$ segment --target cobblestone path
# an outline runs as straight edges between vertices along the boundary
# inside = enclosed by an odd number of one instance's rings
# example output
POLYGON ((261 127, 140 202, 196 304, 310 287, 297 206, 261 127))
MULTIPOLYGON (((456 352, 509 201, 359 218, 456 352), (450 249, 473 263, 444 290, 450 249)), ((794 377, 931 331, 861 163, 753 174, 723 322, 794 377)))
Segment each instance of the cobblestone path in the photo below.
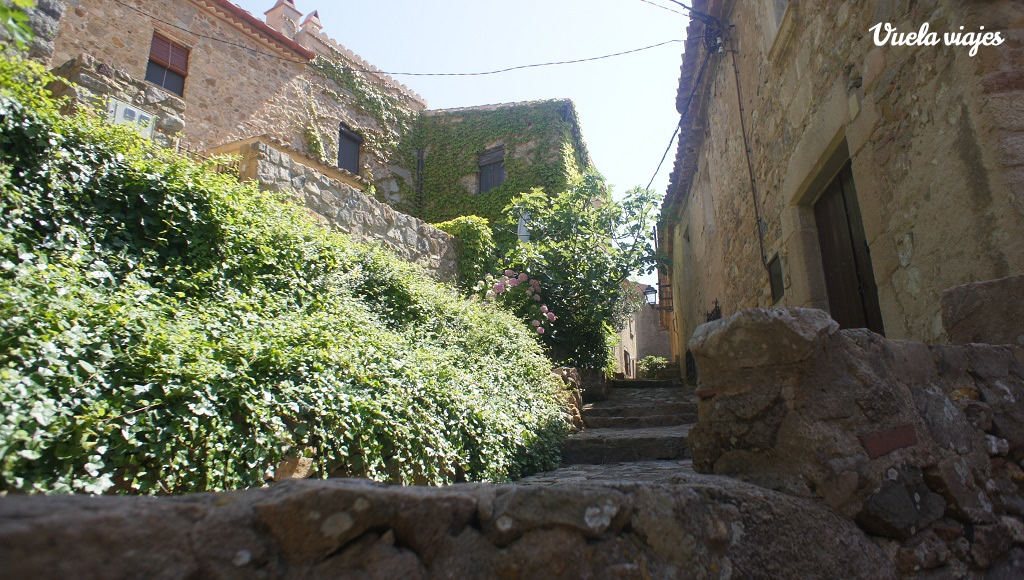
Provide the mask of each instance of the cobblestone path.
POLYGON ((626 481, 671 482, 683 474, 693 474, 687 444, 687 433, 696 420, 696 400, 692 389, 677 386, 665 387, 670 382, 636 381, 615 381, 609 399, 585 405, 581 412, 586 428, 568 438, 562 450, 563 468, 521 479, 518 483, 533 485, 588 481, 599 482, 626 481))

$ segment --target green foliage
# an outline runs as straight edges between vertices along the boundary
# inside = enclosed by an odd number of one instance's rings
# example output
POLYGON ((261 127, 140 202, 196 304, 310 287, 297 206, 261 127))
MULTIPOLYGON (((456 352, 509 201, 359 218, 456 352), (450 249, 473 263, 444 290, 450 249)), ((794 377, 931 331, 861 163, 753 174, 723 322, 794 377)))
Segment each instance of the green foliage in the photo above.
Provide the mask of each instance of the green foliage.
POLYGON ((668 369, 669 362, 666 358, 649 355, 637 361, 637 368, 638 378, 651 379, 658 378, 664 371, 668 369))
MULTIPOLYGON (((338 102, 350 102, 373 118, 379 127, 377 132, 367 130, 363 132, 364 146, 370 154, 383 161, 387 160, 409 128, 415 114, 397 98, 378 85, 366 79, 364 73, 356 72, 349 67, 319 55, 309 66, 323 78, 329 80, 348 93, 347 95, 324 89, 325 93, 338 102)), ((307 131, 307 143, 318 143, 321 151, 320 158, 324 157, 323 136, 319 134, 315 114, 307 131)), ((316 151, 311 150, 311 154, 317 155, 316 151)))
POLYGON ((544 294, 540 280, 530 277, 529 273, 506 270, 496 275, 487 274, 484 279, 477 282, 472 289, 475 299, 481 300, 483 304, 499 306, 516 314, 537 334, 544 335, 552 326, 557 316, 544 302, 544 294))
MULTIPOLYGON (((409 183, 400 191, 405 201, 399 209, 432 223, 445 221, 464 215, 482 216, 495 225, 505 218, 504 210, 515 196, 536 186, 550 191, 563 191, 572 179, 588 166, 587 153, 580 137, 576 134, 575 109, 563 99, 489 109, 473 109, 421 116, 415 120, 411 133, 401 144, 399 163, 407 167, 416 167, 415 151, 422 148, 426 153, 422 178, 423 194, 420 200, 409 183), (472 192, 462 180, 479 172, 479 155, 498 141, 504 146, 506 181, 486 193, 472 192)), ((499 233, 499 242, 509 242, 515 237, 513 231, 499 233)))
POLYGON ((14 40, 16 46, 20 49, 24 48, 32 39, 34 35, 29 20, 26 10, 35 6, 35 0, 5 0, 0 2, 0 21, 3 25, 3 31, 8 39, 14 40))
POLYGON ((559 323, 542 337, 554 360, 573 366, 606 370, 614 365, 611 349, 616 326, 620 327, 624 317, 638 306, 642 299, 627 282, 629 275, 654 265, 653 224, 658 205, 657 196, 652 191, 636 188, 629 191, 622 202, 613 201, 601 177, 591 173, 577 180, 564 192, 552 196, 537 188, 516 198, 506 210, 510 224, 520 216, 525 216, 531 236, 530 242, 521 242, 509 253, 508 260, 513 269, 526 271, 542 282, 546 304, 559 315, 559 323))
POLYGON ((560 412, 560 386, 532 333, 512 316, 468 302, 377 246, 361 245, 314 224, 300 207, 156 148, 130 128, 109 126, 84 114, 68 119, 55 115, 56 104, 26 105, 9 94, 39 95, 42 73, 28 64, 0 65, 4 96, 0 96, 0 409, 0 491, 172 493, 257 486, 285 455, 312 456, 318 475, 343 474, 404 483, 449 483, 463 474, 469 480, 502 480, 555 465, 566 426, 560 412), (11 79, 35 79, 34 86, 8 85, 11 79))
POLYGON ((496 268, 496 256, 497 250, 488 220, 477 216, 463 216, 450 221, 434 224, 438 228, 454 236, 457 242, 458 286, 464 290, 468 289, 485 275, 496 268))

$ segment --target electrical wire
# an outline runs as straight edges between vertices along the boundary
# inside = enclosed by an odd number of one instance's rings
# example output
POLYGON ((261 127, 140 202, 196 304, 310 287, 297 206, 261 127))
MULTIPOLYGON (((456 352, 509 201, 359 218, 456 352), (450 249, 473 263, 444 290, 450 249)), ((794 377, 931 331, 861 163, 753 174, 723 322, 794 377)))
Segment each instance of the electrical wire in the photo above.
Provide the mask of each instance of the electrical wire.
POLYGON ((664 10, 683 16, 688 16, 683 13, 669 7, 661 5, 656 3, 651 0, 639 0, 639 1, 664 10))
MULTIPOLYGON (((500 69, 488 71, 456 73, 436 73, 394 72, 348 67, 354 72, 393 76, 479 76, 497 74, 524 69, 589 62, 626 55, 648 50, 669 44, 685 42, 685 39, 673 39, 655 44, 619 52, 592 57, 577 59, 521 65, 500 69)), ((164 24, 186 32, 194 36, 241 48, 256 54, 262 55, 297 64, 308 64, 308 61, 301 61, 257 50, 237 43, 192 31, 148 13, 139 8, 126 3, 120 0, 114 0, 114 2, 164 24)))
MULTIPOLYGON (((688 112, 697 91, 699 87, 708 61, 712 53, 706 52, 693 87, 684 107, 681 115, 685 115, 688 112)), ((681 117, 666 148, 660 161, 646 188, 649 190, 653 182, 660 171, 667 156, 670 151, 682 124, 682 117, 681 117)))
POLYGON ((593 57, 578 59, 531 64, 515 66, 496 70, 479 72, 459 73, 424 73, 402 72, 390 72, 370 71, 388 75, 425 76, 478 76, 502 73, 517 70, 531 68, 587 62, 599 60, 630 54, 655 48, 673 43, 685 42, 685 39, 672 39, 655 44, 625 51, 593 57))
POLYGON ((706 24, 720 24, 720 21, 716 18, 710 15, 694 9, 690 6, 678 0, 667 0, 681 7, 687 11, 694 18, 706 24))

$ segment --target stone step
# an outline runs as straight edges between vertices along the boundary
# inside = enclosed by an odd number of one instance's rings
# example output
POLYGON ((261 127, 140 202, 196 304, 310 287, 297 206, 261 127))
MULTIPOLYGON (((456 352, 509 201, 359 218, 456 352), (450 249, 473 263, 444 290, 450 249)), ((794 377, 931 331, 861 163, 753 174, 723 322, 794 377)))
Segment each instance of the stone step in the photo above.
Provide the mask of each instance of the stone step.
POLYGON ((628 388, 632 389, 639 388, 682 388, 683 384, 680 379, 670 379, 666 380, 658 379, 614 379, 610 381, 612 388, 628 388))
POLYGON ((548 485, 572 483, 664 483, 669 484, 687 481, 699 476, 693 471, 691 459, 682 460, 662 460, 600 464, 577 464, 559 468, 549 472, 532 475, 515 482, 520 485, 548 485))
POLYGON ((676 426, 637 428, 608 428, 586 429, 569 437, 563 445, 562 450, 563 465, 584 464, 596 464, 652 460, 689 459, 687 440, 690 425, 676 426))
POLYGON ((695 415, 697 411, 697 404, 692 401, 646 402, 639 404, 631 404, 619 401, 602 401, 604 402, 585 405, 581 411, 583 418, 602 417, 644 417, 654 415, 695 415))
MULTIPOLYGON (((584 424, 589 428, 638 428, 682 425, 695 423, 697 419, 697 412, 683 412, 674 414, 655 414, 639 416, 594 416, 587 414, 583 414, 584 424)), ((651 411, 661 413, 661 409, 651 411)))

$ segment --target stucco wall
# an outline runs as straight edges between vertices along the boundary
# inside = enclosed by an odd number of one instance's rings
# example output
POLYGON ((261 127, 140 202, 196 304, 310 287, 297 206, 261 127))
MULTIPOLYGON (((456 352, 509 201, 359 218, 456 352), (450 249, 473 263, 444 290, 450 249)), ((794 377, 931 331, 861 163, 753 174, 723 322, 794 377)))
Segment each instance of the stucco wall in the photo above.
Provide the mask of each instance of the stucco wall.
MULTIPOLYGON (((253 136, 268 135, 281 140, 291 149, 308 152, 308 128, 315 126, 324 139, 326 160, 336 159, 338 125, 343 122, 364 136, 383 131, 374 116, 354 106, 354 95, 310 69, 307 57, 248 31, 230 19, 225 11, 210 0, 151 0, 131 2, 138 10, 110 0, 69 0, 56 40, 51 65, 55 67, 86 52, 98 61, 137 79, 144 79, 154 30, 191 50, 183 100, 187 105, 183 118, 185 125, 183 139, 191 148, 206 149, 253 136)), ((385 183, 392 177, 386 158, 390 152, 385 151, 378 155, 361 155, 361 176, 385 183)), ((410 110, 420 110, 424 105, 401 91, 382 88, 410 110)))
POLYGON ((680 145, 696 149, 693 174, 680 182, 675 201, 666 207, 672 247, 676 321, 685 342, 717 298, 726 314, 750 307, 773 305, 768 275, 762 261, 738 107, 742 103, 767 256, 781 255, 786 293, 776 305, 829 308, 812 205, 845 162, 850 160, 887 336, 944 342, 939 300, 941 290, 959 284, 1024 272, 1024 53, 1024 4, 1007 0, 962 3, 944 0, 843 2, 803 0, 790 3, 791 33, 775 41, 759 2, 736 1, 727 14, 739 73, 740 101, 730 52, 710 56, 707 73, 706 124, 703 134, 680 145), (879 22, 889 22, 902 32, 917 31, 925 21, 936 31, 1000 30, 1009 40, 999 47, 981 47, 975 58, 961 46, 875 46, 869 28, 879 22))

